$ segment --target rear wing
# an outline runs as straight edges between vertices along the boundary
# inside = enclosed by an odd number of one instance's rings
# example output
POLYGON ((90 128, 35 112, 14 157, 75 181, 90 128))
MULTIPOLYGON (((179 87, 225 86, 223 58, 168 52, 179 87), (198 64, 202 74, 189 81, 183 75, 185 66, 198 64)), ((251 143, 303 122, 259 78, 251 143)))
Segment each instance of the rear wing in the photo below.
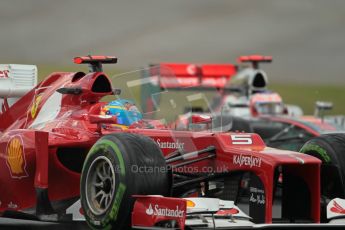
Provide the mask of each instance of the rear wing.
POLYGON ((9 64, 8 64, 0 64, 0 105, 1 107, 0 114, 4 112, 21 97, 34 88, 37 84, 37 67, 34 65, 9 64))
POLYGON ((237 70, 237 66, 230 64, 205 64, 197 65, 199 64, 179 63, 159 63, 161 64, 151 66, 157 66, 157 68, 150 69, 149 75, 153 83, 161 88, 172 89, 176 89, 189 87, 204 88, 224 88, 226 84, 232 76, 236 74, 237 70))
POLYGON ((30 65, 8 64, 0 64, 0 98, 7 98, 20 97, 22 96, 36 86, 37 82, 37 67, 34 65, 30 65))
POLYGON ((225 90, 229 81, 237 72, 237 66, 232 64, 202 64, 180 63, 161 63, 157 65, 152 65, 147 69, 142 70, 141 77, 145 83, 141 87, 141 103, 143 112, 151 112, 156 110, 156 104, 160 103, 160 93, 166 89, 171 90, 193 90, 208 91, 225 90))
POLYGON ((240 56, 237 60, 239 64, 248 63, 252 63, 252 68, 247 68, 240 70, 240 66, 233 64, 204 64, 182 63, 160 63, 156 65, 150 65, 148 72, 142 75, 145 77, 150 77, 151 83, 156 86, 166 89, 197 88, 206 89, 210 88, 215 89, 229 89, 233 87, 244 88, 250 86, 261 89, 266 87, 267 79, 266 73, 259 69, 259 63, 272 63, 272 56, 252 55, 247 56, 240 56), (240 74, 242 72, 246 72, 241 76, 237 76, 236 79, 231 80, 233 76, 240 74))
POLYGON ((254 93, 266 91, 268 82, 266 73, 258 67, 260 63, 268 63, 272 62, 272 56, 251 55, 249 56, 241 56, 238 60, 239 65, 233 64, 204 64, 182 63, 160 63, 157 65, 150 65, 148 69, 142 70, 141 78, 144 79, 141 92, 142 108, 144 112, 153 111, 155 106, 160 99, 159 94, 164 89, 181 91, 182 90, 213 91, 218 91, 221 93, 229 92, 234 93, 248 97, 254 93), (251 63, 253 67, 243 66, 241 65, 247 63, 251 63), (153 102, 152 95, 155 95, 155 102, 153 102))

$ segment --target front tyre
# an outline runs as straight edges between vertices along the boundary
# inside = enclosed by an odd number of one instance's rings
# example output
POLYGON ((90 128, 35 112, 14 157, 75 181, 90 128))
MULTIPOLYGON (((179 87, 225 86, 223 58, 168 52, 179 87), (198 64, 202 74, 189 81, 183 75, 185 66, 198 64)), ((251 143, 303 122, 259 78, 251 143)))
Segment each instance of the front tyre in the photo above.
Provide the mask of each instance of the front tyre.
POLYGON ((329 201, 334 198, 345 198, 345 133, 335 133, 331 134, 325 134, 314 138, 305 143, 301 149, 300 152, 308 154, 318 158, 322 161, 321 170, 321 193, 322 197, 321 210, 321 217, 323 222, 327 220, 326 217, 326 206, 329 201))
POLYGON ((87 223, 94 229, 122 229, 130 226, 130 220, 131 212, 134 201, 132 195, 170 195, 170 178, 166 168, 165 160, 157 144, 150 138, 135 134, 125 133, 117 133, 105 136, 98 140, 90 150, 84 163, 81 178, 81 203, 87 223))

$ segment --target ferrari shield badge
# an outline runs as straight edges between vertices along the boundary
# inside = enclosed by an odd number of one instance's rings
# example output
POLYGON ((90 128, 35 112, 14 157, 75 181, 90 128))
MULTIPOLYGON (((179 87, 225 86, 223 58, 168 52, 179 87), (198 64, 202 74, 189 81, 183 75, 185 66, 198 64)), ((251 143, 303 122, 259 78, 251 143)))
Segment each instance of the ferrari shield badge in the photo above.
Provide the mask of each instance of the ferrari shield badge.
POLYGON ((31 109, 31 118, 34 119, 36 117, 39 104, 41 102, 42 96, 40 93, 38 96, 37 94, 34 98, 33 103, 31 109))

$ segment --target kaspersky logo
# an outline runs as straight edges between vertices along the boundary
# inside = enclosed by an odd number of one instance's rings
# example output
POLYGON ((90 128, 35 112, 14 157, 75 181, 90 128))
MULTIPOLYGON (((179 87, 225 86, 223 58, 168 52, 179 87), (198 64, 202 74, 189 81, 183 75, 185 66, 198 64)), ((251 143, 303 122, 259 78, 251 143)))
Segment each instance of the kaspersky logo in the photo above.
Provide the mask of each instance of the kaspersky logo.
POLYGON ((162 208, 160 208, 158 204, 157 204, 153 206, 152 205, 151 203, 148 208, 147 210, 146 208, 146 214, 152 216, 158 216, 169 217, 173 217, 182 218, 184 215, 184 211, 179 209, 179 206, 176 206, 176 209, 162 208))
POLYGON ((238 165, 241 167, 244 166, 249 166, 250 168, 255 167, 261 167, 261 165, 262 159, 257 157, 251 156, 238 155, 234 155, 233 160, 233 164, 238 165))

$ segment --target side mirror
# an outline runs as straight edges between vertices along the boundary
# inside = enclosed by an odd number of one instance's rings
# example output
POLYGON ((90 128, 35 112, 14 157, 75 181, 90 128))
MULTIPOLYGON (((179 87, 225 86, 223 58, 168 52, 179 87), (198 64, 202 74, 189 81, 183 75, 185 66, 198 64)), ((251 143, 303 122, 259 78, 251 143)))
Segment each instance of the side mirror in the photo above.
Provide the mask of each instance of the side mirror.
POLYGON ((200 114, 192 114, 190 118, 189 119, 188 129, 190 130, 197 131, 203 130, 207 130, 211 129, 212 131, 212 117, 208 115, 200 114))
POLYGON ((102 124, 100 123, 107 124, 116 124, 117 122, 117 118, 116 116, 106 115, 88 115, 89 120, 91 124, 102 124))
POLYGON ((212 120, 211 116, 199 114, 193 114, 191 117, 192 124, 193 123, 211 123, 212 121, 212 120))
POLYGON ((120 90, 122 89, 117 88, 113 88, 112 91, 113 91, 113 95, 120 95, 122 91, 120 90))
POLYGON ((324 118, 324 111, 331 110, 333 109, 333 104, 332 102, 318 101, 315 104, 315 110, 314 115, 317 117, 321 118, 322 122, 324 118))
POLYGON ((331 102, 321 101, 317 101, 315 104, 317 109, 322 110, 331 110, 333 107, 333 103, 331 102))

